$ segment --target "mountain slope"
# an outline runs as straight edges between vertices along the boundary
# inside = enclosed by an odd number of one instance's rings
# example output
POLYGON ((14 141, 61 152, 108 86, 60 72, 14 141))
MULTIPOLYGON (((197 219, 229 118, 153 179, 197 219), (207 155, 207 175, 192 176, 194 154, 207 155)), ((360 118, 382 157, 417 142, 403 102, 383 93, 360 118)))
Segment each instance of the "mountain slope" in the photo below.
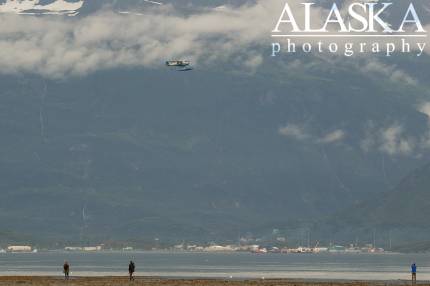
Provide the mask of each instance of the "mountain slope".
POLYGON ((372 233, 378 232, 378 238, 377 243, 381 246, 388 247, 388 240, 390 240, 394 248, 403 251, 417 251, 428 250, 428 235, 430 231, 430 224, 428 220, 430 201, 430 163, 413 171, 408 175, 402 179, 398 185, 390 191, 375 195, 366 201, 349 208, 340 212, 335 216, 331 217, 329 221, 322 224, 335 231, 334 236, 343 239, 349 238, 351 242, 355 236, 367 237, 367 241, 371 242, 372 233))
POLYGON ((427 117, 416 110, 415 103, 421 95, 421 88, 375 79, 357 71, 339 68, 327 74, 314 68, 302 72, 298 68, 280 75, 270 62, 267 66, 253 75, 239 74, 223 69, 219 71, 196 70, 187 74, 161 69, 114 70, 65 81, 50 81, 29 77, 2 77, 0 133, 5 135, 1 141, 0 168, 2 175, 0 199, 2 215, 0 225, 5 232, 2 241, 13 235, 40 241, 104 241, 110 239, 159 238, 165 241, 180 240, 236 240, 238 233, 265 234, 275 228, 286 228, 292 225, 306 225, 317 217, 329 215, 356 201, 361 201, 370 195, 388 190, 391 183, 421 162, 412 156, 401 155, 382 156, 378 147, 362 150, 361 142, 368 134, 368 121, 382 129, 400 121, 407 129, 407 136, 419 136, 427 131, 427 117), (292 138, 284 129, 289 124, 303 125, 306 135, 292 138), (409 96, 402 95, 406 88, 409 96))
POLYGON ((414 172, 404 178, 394 190, 377 196, 373 202, 368 202, 360 206, 360 210, 357 210, 359 219, 355 219, 356 223, 368 224, 370 222, 375 226, 391 227, 395 228, 402 227, 430 228, 430 224, 427 218, 430 213, 430 175, 430 164, 413 171, 414 172))

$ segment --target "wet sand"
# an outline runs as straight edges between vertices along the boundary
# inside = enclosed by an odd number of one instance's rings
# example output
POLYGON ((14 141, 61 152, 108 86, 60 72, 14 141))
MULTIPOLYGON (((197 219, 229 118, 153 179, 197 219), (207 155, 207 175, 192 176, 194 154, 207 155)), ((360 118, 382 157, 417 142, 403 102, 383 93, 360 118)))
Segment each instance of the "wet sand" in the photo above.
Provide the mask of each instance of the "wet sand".
MULTIPOLYGON (((193 279, 169 279, 143 278, 137 277, 134 281, 130 282, 126 277, 100 277, 88 278, 82 277, 76 278, 72 278, 68 281, 64 281, 64 279, 59 277, 24 277, 12 276, 10 277, 0 277, 0 286, 26 285, 37 286, 55 286, 59 285, 78 286, 100 286, 104 285, 109 286, 132 285, 139 286, 143 285, 148 286, 315 286, 375 286, 398 285, 411 285, 406 281, 377 281, 373 282, 365 281, 317 281, 295 280, 227 280, 193 279)), ((418 283, 421 285, 430 285, 430 283, 418 283)))

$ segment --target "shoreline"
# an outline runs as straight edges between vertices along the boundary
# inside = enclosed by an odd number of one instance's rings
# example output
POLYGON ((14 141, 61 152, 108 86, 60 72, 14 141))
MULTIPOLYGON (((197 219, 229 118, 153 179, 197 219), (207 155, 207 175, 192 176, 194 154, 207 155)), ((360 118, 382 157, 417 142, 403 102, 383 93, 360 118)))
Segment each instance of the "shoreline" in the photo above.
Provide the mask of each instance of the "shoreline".
MULTIPOLYGON (((410 280, 358 280, 314 279, 237 279, 201 278, 164 278, 156 277, 136 276, 134 281, 130 282, 127 276, 79 277, 72 277, 66 282, 62 276, 32 276, 0 276, 0 286, 7 285, 30 285, 34 286, 57 285, 65 283, 68 285, 85 286, 94 285, 104 285, 108 286, 129 284, 136 285, 167 286, 217 286, 221 285, 244 286, 301 286, 309 286, 313 285, 328 286, 375 286, 398 285, 410 285, 410 280)), ((417 281, 417 285, 430 285, 430 281, 417 281)))

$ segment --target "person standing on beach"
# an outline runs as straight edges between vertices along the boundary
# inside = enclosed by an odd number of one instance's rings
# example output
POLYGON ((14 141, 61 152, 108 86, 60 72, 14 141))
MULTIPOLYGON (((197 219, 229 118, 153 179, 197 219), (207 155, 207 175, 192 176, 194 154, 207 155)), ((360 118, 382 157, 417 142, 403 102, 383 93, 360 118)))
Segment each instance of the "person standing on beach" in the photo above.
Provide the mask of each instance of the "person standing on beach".
POLYGON ((416 284, 417 268, 416 263, 414 263, 411 265, 412 281, 412 285, 416 285, 416 284))
POLYGON ((129 277, 130 281, 134 280, 133 273, 134 275, 135 269, 135 265, 133 261, 130 261, 128 269, 129 271, 129 277))
POLYGON ((69 278, 70 266, 67 261, 65 261, 63 267, 63 271, 65 276, 65 280, 68 280, 69 278))

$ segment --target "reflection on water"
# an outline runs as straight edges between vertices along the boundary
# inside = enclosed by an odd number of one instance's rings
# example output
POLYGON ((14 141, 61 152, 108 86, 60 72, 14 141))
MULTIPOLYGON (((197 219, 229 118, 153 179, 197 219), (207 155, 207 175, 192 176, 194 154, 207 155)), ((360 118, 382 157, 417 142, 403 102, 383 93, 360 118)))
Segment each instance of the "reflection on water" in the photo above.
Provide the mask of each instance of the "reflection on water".
POLYGON ((127 275, 128 265, 129 260, 134 260, 137 267, 137 275, 148 276, 175 277, 240 278, 291 278, 326 279, 381 280, 388 280, 409 279, 409 267, 412 262, 416 262, 419 268, 418 279, 423 280, 430 280, 430 255, 424 254, 413 255, 409 254, 331 254, 308 255, 304 254, 273 254, 261 255, 246 253, 192 253, 158 252, 109 252, 87 253, 59 252, 42 252, 28 254, 6 253, 0 254, 0 275, 61 275, 63 261, 67 260, 71 265, 72 275, 83 276, 127 275))

